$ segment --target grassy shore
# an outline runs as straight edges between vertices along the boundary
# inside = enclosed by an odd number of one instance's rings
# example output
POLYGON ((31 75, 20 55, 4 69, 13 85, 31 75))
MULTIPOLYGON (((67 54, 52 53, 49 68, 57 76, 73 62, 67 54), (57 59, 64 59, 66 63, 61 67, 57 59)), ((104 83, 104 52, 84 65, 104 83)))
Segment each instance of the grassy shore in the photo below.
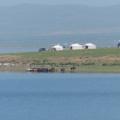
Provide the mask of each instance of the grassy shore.
POLYGON ((45 67, 54 69, 55 72, 60 72, 62 69, 62 72, 87 72, 112 73, 120 73, 120 49, 114 48, 100 48, 102 49, 88 50, 79 50, 75 51, 67 50, 59 52, 52 51, 40 52, 41 53, 35 52, 31 52, 8 54, 1 54, 0 57, 0 63, 2 63, 1 67, 0 65, 0 70, 3 71, 24 71, 28 68, 36 67, 45 68, 45 67), (3 63, 11 63, 8 65, 3 65, 3 63), (13 64, 15 65, 10 65, 13 64))

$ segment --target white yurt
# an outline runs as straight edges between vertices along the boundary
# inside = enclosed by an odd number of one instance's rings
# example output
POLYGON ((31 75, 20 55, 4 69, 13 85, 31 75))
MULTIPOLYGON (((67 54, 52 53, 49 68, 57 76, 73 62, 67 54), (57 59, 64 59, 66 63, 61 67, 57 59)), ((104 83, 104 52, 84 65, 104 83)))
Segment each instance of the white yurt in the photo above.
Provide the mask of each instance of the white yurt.
POLYGON ((70 47, 71 50, 76 50, 85 49, 82 47, 84 46, 78 43, 73 43, 75 44, 71 44, 70 47))
POLYGON ((62 46, 58 44, 54 46, 53 45, 52 50, 59 51, 63 51, 64 50, 63 46, 62 46))
POLYGON ((87 43, 84 45, 85 49, 96 49, 96 45, 92 43, 87 43))

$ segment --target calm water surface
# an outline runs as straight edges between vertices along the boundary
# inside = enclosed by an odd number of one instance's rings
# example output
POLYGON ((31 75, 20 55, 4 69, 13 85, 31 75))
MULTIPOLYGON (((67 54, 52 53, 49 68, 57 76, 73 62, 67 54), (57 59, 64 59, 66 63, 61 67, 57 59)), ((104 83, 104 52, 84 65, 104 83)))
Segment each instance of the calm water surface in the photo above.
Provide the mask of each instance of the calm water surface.
POLYGON ((120 74, 34 74, 26 73, 28 74, 22 73, 0 73, 0 119, 3 120, 120 120, 120 74))

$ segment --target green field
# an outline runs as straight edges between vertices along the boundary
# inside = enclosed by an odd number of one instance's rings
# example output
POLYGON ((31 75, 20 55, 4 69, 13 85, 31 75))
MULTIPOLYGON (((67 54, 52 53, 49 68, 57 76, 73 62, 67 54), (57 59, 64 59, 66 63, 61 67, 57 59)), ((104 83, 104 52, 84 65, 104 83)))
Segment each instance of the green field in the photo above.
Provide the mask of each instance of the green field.
POLYGON ((16 63, 24 67, 29 65, 32 66, 46 67, 53 68, 57 71, 60 71, 60 69, 64 69, 67 72, 95 72, 116 73, 120 73, 120 49, 114 48, 99 48, 101 49, 89 50, 78 50, 74 51, 70 50, 66 50, 58 52, 56 51, 37 52, 26 52, 22 53, 6 54, 0 56, 9 56, 7 60, 9 61, 11 56, 15 56, 14 60, 11 59, 11 63, 13 61, 16 63), (73 68, 75 69, 72 69, 73 68))
POLYGON ((29 52, 21 53, 11 54, 9 55, 14 55, 26 57, 30 57, 41 58, 58 57, 73 57, 84 56, 82 57, 87 56, 94 57, 109 56, 120 56, 120 49, 114 48, 100 48, 102 49, 88 50, 77 50, 73 51, 71 50, 59 51, 61 52, 54 51, 38 52, 29 52))

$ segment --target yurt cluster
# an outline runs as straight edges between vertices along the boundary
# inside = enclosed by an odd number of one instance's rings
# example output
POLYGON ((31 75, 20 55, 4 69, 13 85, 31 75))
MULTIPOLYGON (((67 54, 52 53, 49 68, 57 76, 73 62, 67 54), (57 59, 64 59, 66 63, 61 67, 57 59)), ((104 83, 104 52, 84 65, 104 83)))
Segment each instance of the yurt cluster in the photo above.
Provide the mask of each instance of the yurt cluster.
POLYGON ((96 49, 96 45, 92 43, 87 43, 83 45, 84 44, 75 43, 73 44, 72 44, 67 48, 59 44, 55 45, 50 48, 50 50, 58 51, 62 51, 66 49, 75 50, 89 49, 96 49))

